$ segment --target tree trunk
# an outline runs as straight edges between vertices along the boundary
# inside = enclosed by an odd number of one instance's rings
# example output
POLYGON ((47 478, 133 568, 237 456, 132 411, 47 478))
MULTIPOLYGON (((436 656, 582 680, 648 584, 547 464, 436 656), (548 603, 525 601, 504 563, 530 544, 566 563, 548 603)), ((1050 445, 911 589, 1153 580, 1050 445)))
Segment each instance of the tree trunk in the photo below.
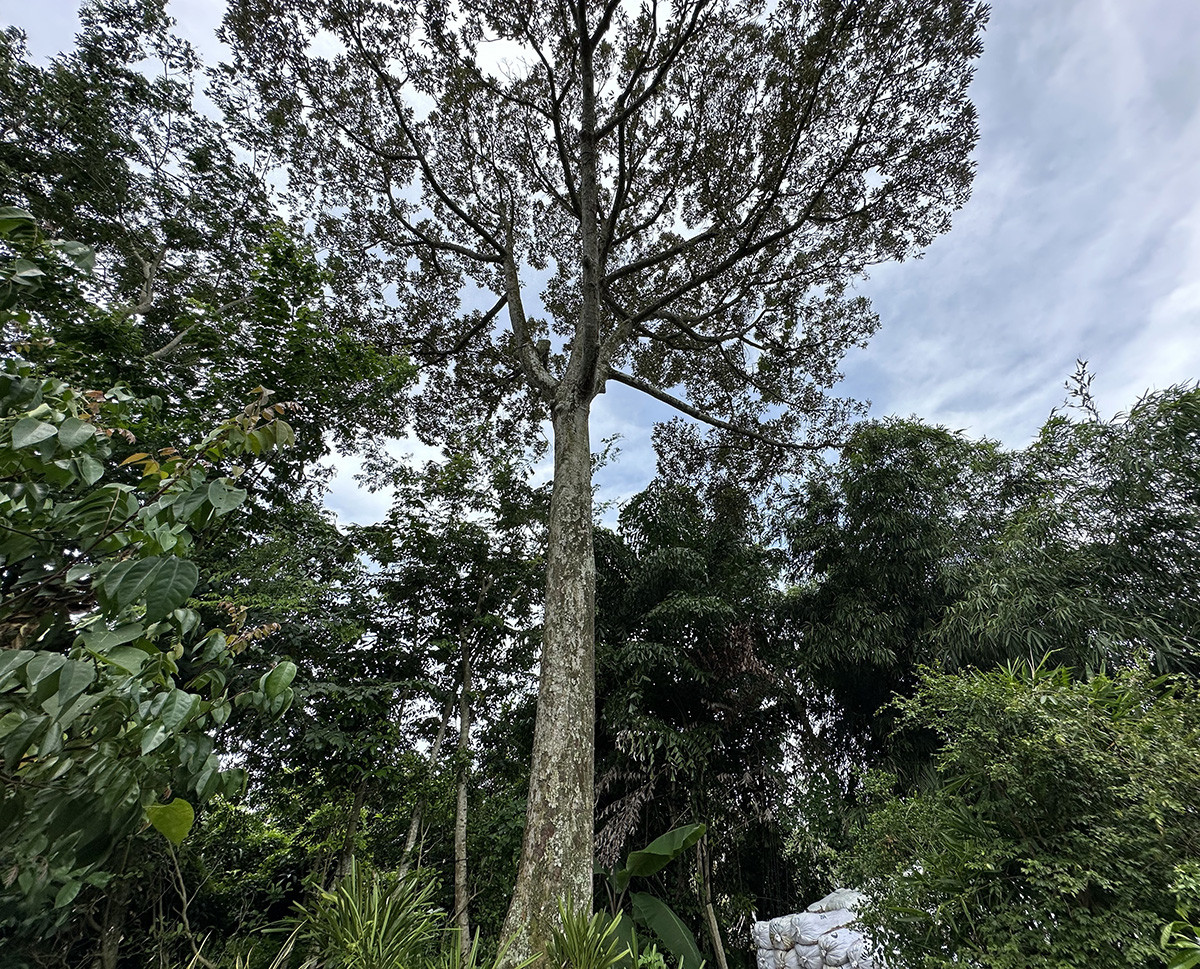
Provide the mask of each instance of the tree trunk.
POLYGON ((553 417, 555 456, 547 554, 547 581, 539 692, 526 823, 516 887, 504 928, 504 938, 513 940, 506 959, 511 964, 543 950, 559 900, 569 895, 574 906, 590 910, 593 856, 595 687, 594 680, 594 603, 595 569, 592 541, 591 457, 588 425, 590 398, 556 408, 553 417))
POLYGON ((455 901, 455 922, 458 929, 462 965, 468 965, 471 945, 468 908, 469 900, 467 857, 467 829, 469 762, 469 736, 471 721, 472 668, 469 637, 463 635, 461 639, 462 647, 462 689, 460 697, 459 752, 460 764, 459 768, 454 843, 455 867, 454 881, 455 901))
POLYGON ((364 777, 356 791, 353 807, 347 823, 347 828, 335 871, 335 877, 340 878, 348 874, 355 852, 358 828, 363 807, 369 778, 364 777))
POLYGON ((131 888, 130 878, 122 876, 118 878, 113 886, 107 891, 97 963, 100 969, 115 969, 124 932, 124 927, 128 911, 131 888))
MULTIPOLYGON (((403 878, 410 869, 412 852, 420 830, 425 801, 423 797, 417 801, 410 823, 398 871, 399 876, 403 878)), ((437 764, 441 748, 454 707, 455 698, 451 695, 445 705, 437 734, 431 748, 427 765, 427 776, 431 776, 437 764)))
POLYGON ((712 901, 711 860, 707 845, 707 833, 697 843, 697 859, 700 872, 706 925, 713 947, 717 969, 728 969, 719 926, 712 901))

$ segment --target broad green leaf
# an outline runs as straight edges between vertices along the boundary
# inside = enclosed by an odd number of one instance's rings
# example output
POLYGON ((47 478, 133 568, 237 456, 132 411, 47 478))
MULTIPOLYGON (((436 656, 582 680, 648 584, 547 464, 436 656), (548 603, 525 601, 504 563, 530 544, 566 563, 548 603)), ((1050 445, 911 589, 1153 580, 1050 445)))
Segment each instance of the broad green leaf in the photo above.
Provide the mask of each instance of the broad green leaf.
POLYGON ((102 654, 102 658, 107 662, 122 669, 131 674, 137 674, 149 659, 149 655, 143 650, 130 646, 119 646, 102 654))
POLYGON ((0 688, 2 688, 7 678, 18 672, 22 667, 38 654, 31 650, 6 650, 0 652, 0 688))
POLYGON ((25 677, 28 687, 31 691, 44 679, 62 667, 66 660, 62 655, 53 653, 39 652, 25 667, 25 677))
POLYGON ((0 233, 11 233, 20 228, 36 229, 36 221, 32 214, 20 208, 12 206, 0 206, 0 233))
POLYGON ((18 258, 12 262, 9 268, 10 275, 15 278, 17 282, 47 275, 46 273, 31 261, 23 258, 18 258))
POLYGON ((141 752, 143 756, 158 748, 168 738, 168 734, 162 725, 155 724, 152 728, 148 728, 143 731, 140 744, 141 752))
POLYGON ((199 573, 196 565, 192 561, 176 558, 160 559, 160 564, 145 591, 147 620, 152 622, 164 618, 185 603, 195 589, 199 579, 199 573))
POLYGON ((19 449, 28 447, 46 440, 56 435, 57 431, 54 425, 43 422, 33 417, 25 417, 20 420, 12 427, 11 436, 13 449, 19 449))
POLYGON ((60 443, 64 448, 73 449, 92 439, 95 435, 95 430, 92 424, 73 418, 67 418, 58 426, 58 435, 60 443))
POLYGON ((703 960, 692 932, 664 902, 646 893, 634 893, 631 897, 634 919, 650 928, 668 950, 682 962, 682 969, 699 969, 703 960))
POLYGON ((107 571, 101 581, 101 590, 114 610, 119 611, 132 605, 140 600, 161 564, 163 560, 155 555, 140 559, 122 561, 107 571))
POLYGON ((194 820, 195 814, 191 804, 181 798, 175 798, 167 805, 152 805, 146 808, 146 815, 151 824, 173 844, 177 846, 181 844, 189 832, 194 820))
POLYGON ((67 704, 88 687, 95 680, 95 669, 91 663, 73 660, 64 664, 60 674, 58 688, 59 699, 62 704, 67 704))
POLYGON ((77 895, 83 884, 78 881, 72 880, 63 885, 59 890, 56 895, 54 903, 54 908, 61 908, 65 907, 71 903, 77 895))
POLYGON ((261 689, 268 697, 273 698, 280 696, 293 680, 297 671, 296 665, 289 661, 284 661, 279 664, 264 677, 261 683, 261 689))
POLYGON ((85 244, 74 241, 56 241, 53 245, 62 252, 83 272, 90 274, 95 270, 95 253, 93 249, 85 244))
POLYGON ((629 854, 626 863, 626 870, 630 876, 645 877, 656 873, 682 853, 695 845, 704 834, 706 829, 704 824, 694 824, 672 829, 653 841, 643 849, 629 854))
POLYGON ((75 459, 76 468, 81 479, 88 485, 94 484, 104 476, 104 467, 99 460, 88 454, 84 454, 75 459))
POLYGON ((201 798, 206 799, 216 793, 221 781, 221 778, 218 771, 212 768, 207 768, 199 774, 194 784, 196 791, 201 798))
POLYGON ((218 516, 223 515, 240 506, 248 495, 245 490, 230 486, 222 480, 215 480, 208 487, 208 498, 218 516))
POLYGON ((182 690, 174 689, 168 695, 164 703, 160 716, 163 725, 170 733, 174 733, 191 718, 200 702, 200 697, 182 690))
POLYGON ((144 627, 141 623, 133 622, 123 624, 113 629, 109 629, 102 624, 98 623, 85 630, 81 636, 84 645, 90 650, 98 654, 110 654, 112 650, 136 639, 142 634, 144 627))
POLYGON ((176 496, 171 504, 172 513, 178 520, 187 521, 203 506, 208 498, 208 489, 199 487, 176 496))
POLYGON ((44 715, 27 718, 5 738, 4 751, 4 759, 11 769, 22 759, 33 743, 35 735, 45 727, 50 719, 44 715))

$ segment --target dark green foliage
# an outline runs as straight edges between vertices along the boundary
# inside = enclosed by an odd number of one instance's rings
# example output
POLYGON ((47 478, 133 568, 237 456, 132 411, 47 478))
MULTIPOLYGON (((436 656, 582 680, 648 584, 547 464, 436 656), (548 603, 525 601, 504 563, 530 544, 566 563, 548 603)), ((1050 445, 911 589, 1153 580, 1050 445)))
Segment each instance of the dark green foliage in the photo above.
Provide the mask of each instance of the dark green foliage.
POLYGON ((129 432, 129 414, 140 404, 122 390, 81 392, 57 380, 42 378, 27 364, 6 360, 0 373, 0 604, 0 738, 4 787, 0 799, 0 859, 7 874, 0 895, 0 927, 36 933, 63 922, 82 887, 106 884, 109 858, 146 821, 175 841, 190 829, 191 806, 177 800, 155 807, 163 792, 180 792, 197 801, 241 789, 243 773, 220 767, 210 732, 227 719, 234 701, 279 714, 290 703, 294 665, 281 664, 236 698, 228 688, 230 666, 246 643, 219 628, 206 628, 188 604, 200 578, 196 565, 187 558, 197 532, 238 507, 246 495, 230 478, 213 475, 213 466, 246 453, 251 436, 268 434, 272 445, 291 434, 273 406, 257 404, 219 427, 193 448, 156 455, 137 454, 116 466, 110 439, 129 432))
POLYGON ((1002 534, 966 570, 964 590, 932 635, 935 651, 957 662, 993 662, 1009 657, 1036 658, 1051 650, 1057 660, 1085 670, 1108 664, 1140 666, 1148 662, 1160 671, 1200 672, 1200 602, 1194 592, 1200 569, 1200 388, 1187 384, 1146 395, 1125 414, 1102 420, 1088 394, 1089 374, 1081 367, 1072 386, 1076 417, 1054 414, 1032 446, 1019 455, 1023 495, 1007 516, 1002 534))
POLYGON ((929 634, 963 592, 966 570, 991 547, 1020 488, 1015 459, 992 442, 973 442, 961 435, 914 421, 893 419, 856 427, 837 464, 810 477, 794 497, 782 524, 790 555, 789 570, 798 583, 790 592, 784 609, 791 635, 803 642, 803 671, 811 682, 809 701, 814 715, 823 721, 824 748, 813 752, 819 756, 854 761, 863 749, 877 753, 888 740, 888 722, 874 719, 894 693, 912 690, 917 665, 940 658, 928 643, 929 634))
POLYGON ((37 303, 6 322, 2 336, 59 378, 108 386, 122 381, 138 396, 157 395, 172 403, 169 424, 142 429, 144 443, 159 446, 206 432, 211 414, 263 387, 294 403, 301 444, 275 465, 259 489, 284 481, 293 489, 311 483, 302 469, 333 447, 370 447, 404 420, 404 393, 415 375, 405 359, 384 350, 377 336, 348 321, 326 295, 329 276, 300 232, 284 224, 265 181, 265 158, 236 152, 223 125, 200 109, 201 64, 194 49, 176 36, 164 0, 85 3, 75 47, 42 67, 32 62, 16 27, 0 33, 0 201, 20 203, 43 224, 95 251, 95 271, 84 287, 93 306, 81 306, 78 283, 42 287, 37 303))
MULTIPOLYGON (((758 540, 754 510, 744 494, 727 489, 705 496, 659 481, 623 509, 619 532, 597 531, 598 755, 598 861, 611 869, 625 852, 666 830, 688 822, 703 822, 721 853, 711 875, 724 926, 753 910, 792 905, 800 892, 780 859, 785 834, 775 811, 785 789, 784 757, 788 736, 806 725, 803 693, 793 644, 778 635, 776 578, 780 557, 758 540)), ((695 862, 666 869, 650 890, 699 927, 698 903, 692 877, 695 862)))
POLYGON ((886 704, 893 693, 910 694, 920 663, 985 668, 1049 653, 1079 671, 1151 661, 1161 671, 1196 670, 1200 608, 1192 591, 1200 566, 1200 392, 1193 386, 1175 387, 1146 396, 1127 414, 1103 421, 1086 394, 1087 373, 1081 370, 1074 385, 1075 410, 1053 415, 1031 447, 1013 452, 914 421, 892 420, 858 426, 837 464, 806 482, 782 521, 797 584, 786 602, 791 634, 804 643, 804 671, 814 681, 813 707, 826 723, 827 756, 889 755, 901 770, 917 767, 929 757, 928 738, 908 733, 905 748, 894 743, 886 704))
POLYGON ((1013 666, 988 673, 924 674, 916 696, 897 702, 905 724, 933 730, 940 742, 936 785, 913 795, 877 801, 858 848, 858 871, 874 903, 871 918, 885 951, 895 950, 900 965, 933 967, 969 964, 993 969, 1142 966, 1160 964, 1159 932, 1173 916, 1176 902, 1171 887, 1177 868, 1200 862, 1200 831, 1194 814, 1200 799, 1200 699, 1193 681, 1156 679, 1134 671, 1076 681, 1067 670, 1013 666))

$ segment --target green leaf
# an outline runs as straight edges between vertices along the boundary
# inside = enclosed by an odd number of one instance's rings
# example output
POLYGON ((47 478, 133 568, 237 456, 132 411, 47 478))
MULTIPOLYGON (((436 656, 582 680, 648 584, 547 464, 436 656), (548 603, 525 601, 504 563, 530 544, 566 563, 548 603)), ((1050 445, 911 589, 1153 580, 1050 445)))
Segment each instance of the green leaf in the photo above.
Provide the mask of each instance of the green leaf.
POLYGON ((199 579, 198 568, 192 561, 176 558, 160 559, 160 565, 146 589, 146 619, 151 622, 164 618, 185 603, 195 589, 199 579))
POLYGON ((263 678, 260 685, 261 690, 270 698, 276 698, 284 692, 293 680, 297 671, 296 665, 289 661, 283 661, 267 674, 263 678))
POLYGON ((103 660, 131 674, 136 675, 150 658, 149 654, 142 650, 132 646, 118 646, 101 655, 103 660))
POLYGON ((88 485, 95 484, 104 474, 104 466, 94 456, 87 454, 81 454, 75 461, 79 476, 88 485))
POLYGON ((146 808, 146 815, 151 824, 173 844, 177 846, 181 844, 189 832, 194 821, 195 813, 193 807, 183 798, 175 798, 167 805, 152 805, 146 808))
POLYGON ((92 424, 73 418, 67 418, 58 426, 58 433, 60 444, 68 450, 76 448, 95 437, 95 430, 92 424))
POLYGON ((141 754, 144 756, 159 747, 166 740, 168 736, 167 732, 162 725, 155 725, 151 728, 148 728, 143 731, 140 742, 141 754))
POLYGON ((634 919, 650 928, 672 954, 682 961, 682 969, 699 969, 703 960, 692 932, 664 902, 646 893, 634 893, 631 897, 634 919))
POLYGON ((70 904, 78 894, 82 884, 81 882, 72 880, 63 885, 59 890, 56 895, 54 903, 54 908, 63 908, 70 904))
POLYGON ((44 715, 27 718, 5 738, 4 759, 11 770, 24 756, 33 743, 35 735, 47 724, 49 718, 44 715))
POLYGON ((2 688, 6 680, 18 671, 38 654, 31 650, 6 650, 0 652, 0 688, 2 688))
POLYGON ((95 253, 93 249, 85 244, 74 241, 56 241, 53 245, 62 252, 83 272, 90 274, 95 270, 95 253))
POLYGON ((139 601, 162 560, 158 557, 152 556, 141 559, 126 560, 118 563, 105 573, 100 584, 101 595, 114 611, 120 611, 139 601))
POLYGON ((58 694, 60 702, 65 705, 86 689, 95 680, 95 669, 91 663, 72 660, 65 663, 60 674, 58 689, 58 694))
POLYGON ((96 624, 85 630, 81 636, 84 645, 90 650, 98 654, 107 654, 116 647, 121 646, 136 639, 142 634, 144 627, 141 623, 132 622, 123 624, 114 629, 109 629, 101 624, 96 624))
POLYGON ((626 870, 630 876, 645 877, 656 873, 682 853, 695 845, 704 834, 706 829, 704 824, 694 824, 672 829, 653 841, 643 849, 629 854, 626 863, 626 870))
POLYGON ((23 258, 18 258, 12 262, 9 271, 10 275, 15 278, 18 282, 47 275, 44 271, 31 261, 23 258))
POLYGON ((43 422, 32 417, 24 417, 13 426, 11 433, 13 449, 20 449, 34 445, 55 436, 58 430, 53 425, 43 422))
POLYGON ((222 480, 215 480, 208 487, 208 498, 218 516, 223 515, 240 506, 248 495, 245 490, 230 486, 222 480))
POLYGON ((36 229, 36 221, 32 214, 20 208, 12 206, 1 206, 0 211, 0 233, 9 234, 18 229, 36 229))
POLYGON ((28 662, 25 668, 25 676, 28 687, 31 691, 45 678, 59 669, 65 663, 65 657, 59 654, 41 652, 28 662))
POLYGON ((160 716, 163 725, 170 733, 174 733, 191 718, 200 702, 200 697, 182 690, 174 689, 168 695, 164 703, 160 716))

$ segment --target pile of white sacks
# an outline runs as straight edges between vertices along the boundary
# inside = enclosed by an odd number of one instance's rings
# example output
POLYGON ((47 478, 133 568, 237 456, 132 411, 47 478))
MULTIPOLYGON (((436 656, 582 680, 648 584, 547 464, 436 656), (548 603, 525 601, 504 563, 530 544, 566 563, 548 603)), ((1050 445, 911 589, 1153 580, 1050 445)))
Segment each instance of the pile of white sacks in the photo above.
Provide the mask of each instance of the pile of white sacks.
POLYGON ((757 969, 876 969, 864 937, 852 927, 861 898, 860 893, 847 889, 840 889, 808 907, 804 913, 781 916, 766 922, 755 922, 752 931, 752 938, 757 950, 757 969))

